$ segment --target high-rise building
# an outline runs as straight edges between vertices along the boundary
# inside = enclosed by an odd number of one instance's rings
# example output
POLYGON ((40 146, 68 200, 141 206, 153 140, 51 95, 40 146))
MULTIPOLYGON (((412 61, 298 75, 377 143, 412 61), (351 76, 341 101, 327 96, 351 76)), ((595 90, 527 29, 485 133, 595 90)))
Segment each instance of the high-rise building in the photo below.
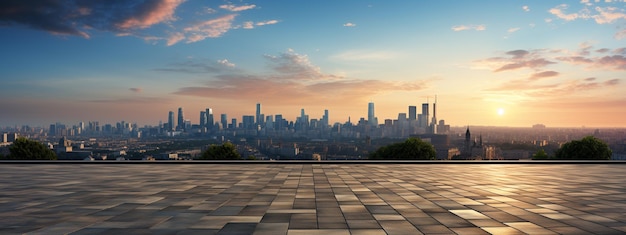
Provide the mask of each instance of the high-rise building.
POLYGON ((222 117, 220 119, 222 127, 223 129, 227 129, 228 127, 228 125, 227 114, 223 114, 219 115, 222 117))
POLYGON ((274 129, 274 124, 273 117, 272 115, 268 115, 267 117, 266 115, 265 126, 264 124, 265 128, 266 129, 270 129, 268 130, 274 129))
POLYGON ((206 125, 207 123, 207 113, 205 111, 201 111, 200 113, 200 117, 199 121, 200 120, 199 124, 201 127, 206 125))
POLYGON ((184 130, 185 125, 185 121, 183 112, 183 108, 181 107, 179 107, 178 110, 178 123, 177 130, 184 130))
POLYGON ((417 120, 416 106, 409 106, 408 109, 409 109, 408 112, 409 118, 408 116, 409 121, 413 121, 417 120))
POLYGON ((209 130, 212 129, 215 123, 214 117, 213 113, 212 108, 207 108, 205 112, 206 112, 207 118, 206 126, 209 130))
POLYGON ((173 131, 175 126, 174 125, 174 113, 173 111, 169 111, 168 117, 167 130, 168 131, 173 131))
POLYGON ((258 103, 256 105, 256 116, 255 120, 257 125, 262 125, 264 120, 263 119, 261 116, 261 105, 262 104, 258 103))
POLYGON ((284 120, 283 122, 282 114, 276 114, 275 117, 275 122, 276 124, 274 125, 277 130, 283 130, 281 129, 286 126, 283 125, 284 120))
POLYGON ((250 115, 244 115, 242 118, 242 124, 244 129, 254 129, 255 125, 254 124, 255 117, 250 115))
POLYGON ((368 118, 367 120, 369 124, 373 126, 377 126, 378 124, 377 119, 375 115, 374 103, 373 102, 369 102, 368 105, 368 118))
POLYGON ((326 108, 324 111, 324 116, 322 118, 321 122, 322 128, 328 128, 329 126, 329 112, 326 108))
POLYGON ((424 127, 425 128, 429 126, 429 104, 427 103, 423 103, 422 106, 422 119, 420 123, 420 127, 424 127))

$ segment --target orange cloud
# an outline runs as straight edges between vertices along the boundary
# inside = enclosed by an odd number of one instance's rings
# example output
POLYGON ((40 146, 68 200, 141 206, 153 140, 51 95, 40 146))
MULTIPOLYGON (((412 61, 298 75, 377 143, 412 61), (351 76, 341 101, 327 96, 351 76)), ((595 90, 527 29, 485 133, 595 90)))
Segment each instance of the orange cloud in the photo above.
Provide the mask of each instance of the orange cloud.
POLYGON ((393 81, 350 79, 335 75, 322 73, 320 68, 312 64, 306 55, 299 54, 291 50, 276 56, 272 55, 264 55, 274 72, 267 75, 251 75, 237 71, 216 76, 201 86, 179 88, 174 94, 180 95, 204 97, 227 100, 244 100, 252 102, 256 102, 262 97, 265 103, 287 105, 317 105, 321 103, 335 103, 341 100, 365 100, 373 95, 395 91, 415 91, 425 89, 428 85, 428 81, 403 82, 393 81))
POLYGON ((147 28, 153 25, 168 21, 175 20, 174 15, 175 9, 185 0, 163 0, 157 1, 143 2, 140 7, 136 8, 139 10, 137 14, 132 16, 117 24, 116 26, 121 29, 140 28, 147 28))

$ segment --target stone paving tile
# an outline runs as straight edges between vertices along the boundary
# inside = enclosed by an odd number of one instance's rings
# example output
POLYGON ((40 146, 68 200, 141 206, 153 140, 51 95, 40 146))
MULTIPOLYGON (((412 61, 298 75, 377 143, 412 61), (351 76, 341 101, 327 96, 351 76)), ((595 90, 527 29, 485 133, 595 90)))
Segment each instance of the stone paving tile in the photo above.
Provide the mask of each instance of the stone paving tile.
POLYGON ((0 234, 283 234, 453 234, 626 234, 626 165, 618 164, 577 165, 573 164, 528 165, 522 164, 444 164, 440 165, 400 164, 306 164, 72 164, 0 164, 0 172, 11 177, 0 177, 0 234))

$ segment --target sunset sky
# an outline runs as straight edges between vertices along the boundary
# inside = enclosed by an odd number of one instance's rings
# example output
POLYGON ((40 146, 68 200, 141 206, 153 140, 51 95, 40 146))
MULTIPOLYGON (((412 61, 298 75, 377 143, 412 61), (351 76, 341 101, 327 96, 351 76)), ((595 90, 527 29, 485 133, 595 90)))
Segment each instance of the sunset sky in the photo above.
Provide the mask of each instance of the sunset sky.
POLYGON ((325 108, 329 110, 331 122, 345 122, 350 115, 353 122, 367 115, 367 102, 374 101, 378 120, 394 119, 410 105, 418 106, 438 95, 437 116, 453 126, 475 125, 526 126, 542 123, 549 127, 626 127, 626 1, 278 1, 118 0, 96 1, 69 0, 13 1, 0 1, 0 126, 27 125, 47 125, 57 122, 73 125, 81 121, 98 121, 102 123, 135 122, 141 125, 156 125, 160 121, 167 122, 167 113, 181 106, 192 123, 198 123, 200 111, 211 107, 218 121, 222 112, 241 121, 241 115, 254 115, 256 103, 261 103, 265 115, 280 114, 293 121, 303 107, 311 118, 320 118, 325 108))

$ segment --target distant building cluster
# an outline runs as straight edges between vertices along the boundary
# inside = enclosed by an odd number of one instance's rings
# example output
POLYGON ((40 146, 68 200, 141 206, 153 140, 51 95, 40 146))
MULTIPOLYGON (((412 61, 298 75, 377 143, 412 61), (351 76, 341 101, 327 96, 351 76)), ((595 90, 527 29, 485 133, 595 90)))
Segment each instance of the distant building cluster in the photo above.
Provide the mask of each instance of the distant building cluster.
POLYGON ((47 144, 61 160, 104 159, 184 160, 198 157, 210 143, 234 142, 238 150, 245 159, 366 159, 368 154, 380 147, 410 137, 416 137, 434 145, 438 159, 492 160, 505 159, 529 159, 538 148, 551 153, 564 143, 588 135, 599 136, 612 146, 614 159, 626 159, 626 140, 621 130, 602 131, 597 129, 589 133, 584 129, 561 129, 547 128, 542 124, 536 124, 529 128, 485 127, 451 127, 437 116, 437 97, 433 103, 421 103, 421 113, 417 106, 409 105, 406 112, 398 113, 397 119, 384 119, 381 123, 376 115, 374 102, 367 103, 367 114, 354 122, 350 116, 344 123, 330 123, 330 112, 326 109, 320 118, 312 118, 302 108, 296 120, 288 120, 281 114, 264 114, 260 103, 256 104, 255 113, 232 119, 224 112, 216 118, 212 107, 199 111, 199 123, 192 123, 182 107, 167 113, 167 122, 160 122, 155 126, 143 126, 123 121, 112 124, 102 124, 98 121, 81 122, 70 126, 59 122, 50 124, 48 128, 26 126, 0 129, 0 155, 9 155, 8 146, 19 136, 35 139, 47 144), (198 141, 196 145, 169 146, 179 141, 184 143, 198 141))

